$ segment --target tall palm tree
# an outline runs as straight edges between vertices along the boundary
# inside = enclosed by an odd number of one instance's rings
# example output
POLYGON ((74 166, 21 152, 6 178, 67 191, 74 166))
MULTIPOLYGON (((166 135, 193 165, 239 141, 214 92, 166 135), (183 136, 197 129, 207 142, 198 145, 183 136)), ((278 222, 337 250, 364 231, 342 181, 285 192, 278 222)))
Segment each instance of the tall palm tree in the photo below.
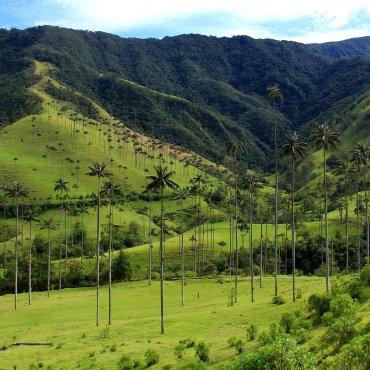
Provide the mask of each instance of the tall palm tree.
POLYGON ((50 297, 51 283, 51 234, 50 236, 51 232, 52 231, 56 230, 56 225, 53 220, 53 217, 49 219, 43 220, 40 228, 48 230, 48 270, 47 283, 47 287, 48 297, 50 297))
POLYGON ((152 180, 146 187, 146 191, 160 192, 161 196, 160 224, 160 293, 161 315, 161 334, 164 334, 165 331, 164 326, 164 261, 163 248, 164 226, 163 218, 164 214, 164 190, 167 186, 172 189, 176 189, 180 186, 170 179, 174 174, 174 171, 167 172, 167 166, 162 166, 164 165, 160 164, 156 167, 155 165, 156 175, 147 176, 148 180, 152 180))
POLYGON ((80 204, 77 209, 77 213, 81 216, 81 264, 83 264, 84 250, 84 216, 89 214, 89 208, 84 204, 80 204))
POLYGON ((15 247, 15 251, 14 256, 15 254, 14 278, 14 290, 15 294, 14 301, 14 307, 16 311, 17 305, 18 283, 18 245, 19 223, 19 200, 22 199, 27 198, 29 195, 28 191, 24 188, 23 184, 16 181, 12 181, 11 187, 5 188, 5 194, 8 198, 12 198, 15 203, 16 207, 16 228, 15 247))
POLYGON ((32 299, 31 293, 32 295, 32 240, 32 222, 38 222, 41 220, 37 217, 38 213, 36 209, 32 208, 27 208, 24 212, 23 217, 25 221, 29 223, 29 250, 28 271, 28 301, 30 306, 32 299))
POLYGON ((234 183, 235 181, 234 188, 234 211, 235 233, 235 293, 234 297, 235 299, 235 303, 237 303, 237 298, 238 276, 238 195, 237 197, 238 191, 238 179, 237 158, 237 154, 242 151, 242 142, 234 138, 228 142, 227 147, 227 154, 234 157, 234 183))
POLYGON ((96 326, 100 325, 99 324, 99 287, 100 279, 99 281, 100 275, 100 207, 102 206, 101 201, 101 179, 108 177, 111 175, 106 169, 106 163, 102 162, 94 162, 92 167, 89 167, 89 172, 85 174, 87 175, 99 178, 98 179, 97 190, 96 202, 97 200, 97 217, 96 256, 96 326))
POLYGON ((264 187, 258 180, 257 175, 253 170, 247 170, 243 178, 242 187, 243 190, 247 190, 249 194, 249 236, 250 258, 250 264, 251 286, 251 301, 254 302, 254 273, 253 269, 254 265, 253 250, 253 234, 252 230, 253 226, 253 222, 252 218, 253 214, 253 200, 254 202, 253 196, 257 189, 264 187))
POLYGON ((345 225, 346 231, 345 241, 346 249, 346 272, 348 275, 349 269, 349 221, 348 217, 349 205, 349 180, 351 175, 353 174, 354 170, 353 164, 349 161, 341 160, 339 165, 334 170, 335 175, 339 176, 341 181, 344 181, 345 189, 345 221, 346 227, 345 225))
POLYGON ((295 202, 295 163, 298 157, 303 157, 307 152, 307 143, 303 142, 299 137, 295 131, 293 134, 289 134, 285 135, 285 141, 282 148, 282 155, 286 156, 290 156, 292 161, 292 177, 291 200, 291 215, 292 219, 291 223, 292 237, 292 268, 293 302, 294 302, 296 298, 295 279, 295 208, 294 210, 295 202))
POLYGON ((109 282, 108 293, 108 324, 111 324, 111 309, 112 287, 112 249, 113 227, 113 205, 112 200, 117 197, 121 197, 122 193, 119 186, 114 184, 112 180, 109 179, 105 181, 102 191, 102 195, 109 198, 109 240, 108 263, 108 278, 109 282))
POLYGON ((360 270, 361 262, 361 252, 360 229, 360 222, 359 218, 360 214, 359 188, 359 176, 361 168, 362 154, 359 149, 355 146, 355 147, 352 151, 351 162, 353 162, 356 170, 355 180, 356 194, 356 206, 355 210, 356 214, 357 246, 357 269, 360 270))
POLYGON ((365 220, 366 234, 367 256, 367 263, 370 263, 369 257, 369 226, 368 207, 368 203, 367 180, 367 168, 369 163, 370 157, 370 147, 368 143, 366 143, 362 142, 357 145, 357 148, 361 156, 361 162, 363 166, 363 180, 364 184, 365 200, 365 220))
POLYGON ((278 294, 278 282, 277 278, 278 272, 278 236, 277 232, 278 222, 278 161, 277 138, 276 101, 284 102, 284 97, 282 93, 277 84, 267 87, 267 99, 273 102, 273 116, 274 138, 275 165, 275 215, 274 220, 275 232, 274 236, 275 250, 275 296, 279 295, 278 294))
MULTIPOLYGON (((63 193, 68 193, 70 189, 68 185, 68 182, 64 180, 60 177, 58 177, 56 181, 55 179, 54 186, 54 190, 55 192, 59 192, 59 196, 61 200, 60 211, 60 239, 59 260, 59 290, 61 290, 62 284, 61 272, 62 248, 63 248, 62 243, 63 221, 63 210, 64 212, 63 204, 64 202, 63 197, 63 193)), ((67 246, 67 241, 65 241, 65 242, 67 246)))
POLYGON ((65 245, 64 264, 64 270, 66 275, 67 273, 67 268, 68 250, 68 245, 67 226, 67 213, 71 211, 72 210, 72 206, 70 202, 64 201, 61 207, 64 212, 64 235, 65 245))
POLYGON ((195 196, 195 205, 194 209, 196 213, 196 220, 194 224, 194 229, 195 237, 197 234, 197 227, 198 229, 198 239, 197 237, 198 245, 198 263, 199 267, 198 271, 200 275, 201 270, 200 265, 200 259, 201 237, 201 216, 200 218, 201 212, 201 202, 202 186, 206 184, 206 180, 199 172, 195 177, 190 180, 190 184, 192 184, 193 185, 191 189, 191 194, 195 196), (198 197, 198 204, 197 201, 197 195, 198 197))
POLYGON ((331 148, 336 148, 340 140, 340 134, 330 128, 327 122, 316 125, 311 136, 311 140, 314 145, 318 148, 323 150, 323 167, 324 182, 323 186, 324 194, 324 212, 325 234, 325 250, 326 258, 325 256, 326 272, 326 292, 329 292, 329 233, 328 229, 327 208, 327 182, 326 159, 327 151, 331 148))
POLYGON ((189 199, 191 197, 190 192, 188 187, 184 187, 184 188, 178 190, 175 195, 174 199, 179 201, 181 208, 181 224, 180 229, 181 227, 180 233, 181 255, 181 267, 182 287, 182 305, 184 305, 184 289, 185 285, 184 266, 184 206, 183 202, 185 199, 189 199))

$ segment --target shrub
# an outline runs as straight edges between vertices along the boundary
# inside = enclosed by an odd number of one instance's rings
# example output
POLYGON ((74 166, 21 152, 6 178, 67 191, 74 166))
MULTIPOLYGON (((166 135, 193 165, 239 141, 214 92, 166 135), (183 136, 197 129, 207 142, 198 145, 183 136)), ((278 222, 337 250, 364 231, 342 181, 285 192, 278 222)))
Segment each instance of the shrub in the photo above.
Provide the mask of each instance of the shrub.
POLYGON ((201 341, 195 345, 196 356, 198 356, 199 360, 203 362, 208 362, 209 360, 210 345, 205 343, 206 342, 201 341))
POLYGON ((308 352, 297 345, 296 341, 286 334, 278 336, 274 342, 259 349, 257 351, 248 353, 237 358, 228 370, 240 370, 263 369, 277 370, 282 369, 290 369, 311 370, 315 369, 315 363, 312 355, 308 352))
POLYGON ((289 334, 296 319, 296 317, 291 313, 283 313, 283 314, 281 317, 279 324, 280 326, 286 334, 289 334))
POLYGON ((227 342, 227 344, 230 346, 228 347, 233 347, 235 346, 237 341, 238 341, 238 338, 234 336, 235 337, 230 337, 227 342))
POLYGON ((187 368, 187 369, 192 370, 206 370, 207 368, 207 366, 202 362, 197 362, 195 363, 191 363, 187 368))
POLYGON ((147 367, 149 367, 159 362, 160 357, 157 351, 153 349, 148 349, 145 353, 144 355, 147 367))
POLYGON ((247 329, 247 337, 249 341, 251 341, 255 339, 257 335, 258 330, 256 326, 257 325, 251 324, 247 329))
POLYGON ((300 323, 300 328, 307 330, 312 330, 312 323, 311 321, 307 319, 308 320, 302 320, 300 323))
POLYGON ((187 347, 185 348, 189 348, 194 347, 196 342, 195 339, 189 338, 184 339, 179 341, 180 344, 183 344, 187 347))
POLYGON ((365 285, 370 286, 370 266, 368 263, 367 265, 363 267, 363 268, 360 272, 359 278, 360 276, 360 281, 365 285))
POLYGON ((326 294, 317 294, 315 293, 310 296, 308 300, 308 308, 309 310, 314 311, 321 317, 324 313, 329 311, 330 309, 330 297, 326 294))
POLYGON ((235 346, 234 346, 237 353, 240 353, 244 352, 245 346, 245 342, 241 339, 240 339, 236 341, 235 346))
POLYGON ((273 305, 274 304, 281 305, 285 303, 285 299, 281 296, 274 296, 272 300, 273 305))
POLYGON ((130 356, 123 354, 125 355, 122 355, 117 364, 118 369, 121 370, 133 370, 134 368, 134 363, 130 356))
POLYGON ((179 359, 183 357, 186 347, 185 344, 181 343, 177 345, 176 344, 174 351, 174 353, 177 359, 179 359))

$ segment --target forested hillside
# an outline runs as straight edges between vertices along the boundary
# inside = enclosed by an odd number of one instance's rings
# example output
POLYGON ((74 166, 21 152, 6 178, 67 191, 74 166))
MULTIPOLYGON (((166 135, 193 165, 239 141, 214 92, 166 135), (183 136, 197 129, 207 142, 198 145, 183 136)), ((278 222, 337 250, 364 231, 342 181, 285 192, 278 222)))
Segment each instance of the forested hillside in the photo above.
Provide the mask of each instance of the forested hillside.
POLYGON ((282 133, 292 129, 296 129, 324 114, 353 103, 358 96, 368 90, 370 85, 370 65, 369 38, 362 38, 332 43, 307 45, 289 41, 256 40, 246 36, 220 38, 197 35, 183 35, 161 39, 126 39, 100 32, 77 31, 46 26, 24 30, 0 30, 1 62, 1 74, 7 77, 1 80, 5 87, 0 91, 1 123, 11 122, 38 109, 37 98, 29 94, 25 89, 33 83, 32 60, 52 63, 51 74, 55 79, 94 100, 115 117, 123 120, 129 127, 172 143, 179 144, 196 151, 216 161, 220 161, 227 141, 236 135, 246 147, 240 159, 250 167, 268 169, 273 140, 271 127, 272 113, 271 103, 266 99, 266 87, 277 83, 285 97, 284 103, 278 105, 278 139, 282 140, 282 133), (16 97, 12 102, 13 110, 6 109, 11 97, 16 97))

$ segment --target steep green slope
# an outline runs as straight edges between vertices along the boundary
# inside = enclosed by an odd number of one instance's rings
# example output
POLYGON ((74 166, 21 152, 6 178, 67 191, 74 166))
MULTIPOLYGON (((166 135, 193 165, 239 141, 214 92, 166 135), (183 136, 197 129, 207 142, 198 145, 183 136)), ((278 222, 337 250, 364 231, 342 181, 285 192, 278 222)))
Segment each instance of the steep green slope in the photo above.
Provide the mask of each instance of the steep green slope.
MULTIPOLYGON (((268 169, 272 143, 272 108, 265 98, 267 86, 278 83, 285 96, 284 104, 279 105, 278 124, 279 143, 283 132, 300 126, 313 119, 339 102, 352 100, 369 88, 369 54, 367 38, 348 40, 342 42, 317 45, 306 45, 293 42, 268 40, 257 40, 244 36, 229 38, 220 38, 197 35, 184 35, 157 40, 126 39, 100 32, 84 32, 46 26, 20 31, 0 31, 0 45, 6 50, 13 50, 13 60, 20 61, 33 59, 51 63, 55 67, 50 72, 54 79, 94 100, 112 115, 124 121, 127 126, 172 143, 180 144, 219 162, 227 140, 237 135, 242 141, 246 150, 241 156, 244 166, 268 169)), ((18 71, 8 60, 6 72, 18 75, 27 71, 25 66, 18 71)), ((30 107, 18 101, 18 106, 24 106, 26 112, 31 113, 30 107)), ((7 114, 3 121, 9 122, 13 119, 7 114)), ((9 100, 9 91, 4 103, 9 100)), ((37 104, 31 108, 37 110, 37 104)), ((25 81, 22 86, 29 86, 25 81)))

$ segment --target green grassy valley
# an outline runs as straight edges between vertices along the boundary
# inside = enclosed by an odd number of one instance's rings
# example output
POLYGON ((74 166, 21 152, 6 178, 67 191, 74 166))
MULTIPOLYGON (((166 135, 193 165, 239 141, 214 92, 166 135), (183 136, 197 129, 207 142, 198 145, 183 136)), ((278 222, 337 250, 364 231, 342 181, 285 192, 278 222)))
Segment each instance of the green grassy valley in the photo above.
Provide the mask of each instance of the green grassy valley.
POLYGON ((369 368, 370 287, 369 232, 370 94, 368 37, 321 46, 242 37, 222 38, 188 35, 160 40, 123 39, 107 34, 40 26, 25 31, 0 29, 0 55, 4 55, 0 73, 14 90, 2 89, 0 98, 0 369, 145 369, 289 370, 300 369, 361 370, 369 368), (245 54, 257 58, 245 60, 245 54))

